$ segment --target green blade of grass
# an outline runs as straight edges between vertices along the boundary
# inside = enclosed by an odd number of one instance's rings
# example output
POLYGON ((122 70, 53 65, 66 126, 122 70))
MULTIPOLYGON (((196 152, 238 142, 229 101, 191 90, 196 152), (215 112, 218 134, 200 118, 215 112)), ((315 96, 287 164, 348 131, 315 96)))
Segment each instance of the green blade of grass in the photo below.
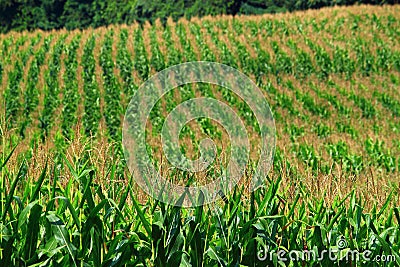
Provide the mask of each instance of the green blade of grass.
POLYGON ((23 162, 20 167, 18 173, 15 178, 8 193, 8 194, 4 210, 2 216, 2 221, 4 221, 9 208, 10 208, 11 204, 14 194, 18 182, 21 178, 22 168, 24 164, 24 162, 23 162))
POLYGON ((25 260, 28 260, 32 258, 36 252, 37 248, 38 239, 40 231, 40 227, 39 224, 42 210, 42 206, 37 204, 35 204, 32 208, 30 212, 29 220, 26 231, 27 234, 25 239, 24 250, 24 256, 25 260))
MULTIPOLYGON (((139 217, 141 222, 145 229, 148 236, 151 236, 152 231, 151 230, 150 225, 146 218, 144 213, 140 208, 135 198, 132 195, 132 201, 135 209, 139 217)), ((130 192, 132 192, 131 190, 130 192)))
POLYGON ((0 168, 0 172, 3 168, 7 163, 11 157, 13 153, 18 145, 14 146, 14 147, 9 154, 2 163, 0 168))
POLYGON ((46 163, 44 168, 38 180, 33 193, 31 199, 30 197, 30 201, 35 200, 36 200, 38 196, 43 182, 46 176, 47 166, 48 162, 46 159, 46 163))

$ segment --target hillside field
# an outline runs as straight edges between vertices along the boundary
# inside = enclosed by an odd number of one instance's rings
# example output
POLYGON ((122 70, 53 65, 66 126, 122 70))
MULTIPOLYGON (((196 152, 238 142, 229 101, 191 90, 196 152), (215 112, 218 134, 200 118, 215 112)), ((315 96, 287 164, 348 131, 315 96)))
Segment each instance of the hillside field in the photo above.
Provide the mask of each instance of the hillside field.
POLYGON ((150 24, 115 25, 95 29, 0 33, 0 266, 400 266, 400 6, 360 6, 336 7, 275 15, 206 17, 150 24), (146 127, 147 150, 157 169, 167 178, 181 185, 198 185, 214 179, 225 171, 230 145, 229 136, 220 124, 208 118, 199 118, 190 122, 179 134, 181 151, 194 160, 199 156, 199 140, 208 137, 215 141, 218 160, 207 170, 192 175, 172 167, 163 154, 161 135, 163 123, 176 106, 190 99, 201 97, 215 98, 230 106, 244 122, 251 144, 250 163, 240 184, 213 204, 189 208, 170 205, 151 198, 135 183, 135 176, 127 168, 121 141, 124 116, 129 102, 142 83, 161 70, 181 63, 193 61, 219 62, 240 70, 260 88, 272 111, 276 129, 276 146, 273 164, 263 186, 252 193, 247 190, 246 185, 258 156, 259 126, 247 102, 222 87, 205 83, 183 85, 165 95, 153 109, 146 127), (329 249, 337 249, 337 258, 281 260, 277 252, 283 250, 298 255, 305 251, 312 251, 318 255, 329 249), (348 259, 346 252, 355 251, 371 251, 370 259, 348 259), (261 255, 268 248, 268 257, 261 255))

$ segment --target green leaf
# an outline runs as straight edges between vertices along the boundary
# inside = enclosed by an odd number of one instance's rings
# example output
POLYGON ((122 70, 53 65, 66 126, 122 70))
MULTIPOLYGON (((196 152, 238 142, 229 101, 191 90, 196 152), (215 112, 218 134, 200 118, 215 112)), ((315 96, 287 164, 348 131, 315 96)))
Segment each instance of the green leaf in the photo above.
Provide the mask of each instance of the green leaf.
POLYGON ((1 165, 0 170, 1 171, 5 165, 6 165, 8 161, 11 157, 13 153, 18 145, 15 145, 14 147, 9 154, 5 159, 1 165))
POLYGON ((5 221, 5 218, 9 208, 10 208, 11 204, 14 194, 18 182, 22 177, 22 171, 23 167, 25 164, 25 162, 23 162, 20 167, 18 173, 15 178, 8 193, 8 195, 5 206, 2 216, 2 221, 5 221))
POLYGON ((76 249, 70 241, 68 232, 67 231, 64 224, 55 214, 51 213, 49 213, 46 217, 50 223, 52 231, 59 245, 60 245, 66 248, 68 253, 72 259, 74 266, 77 267, 77 265, 75 259, 75 255, 76 249))
POLYGON ((42 211, 42 206, 35 204, 32 208, 30 213, 29 220, 26 233, 24 248, 24 256, 25 260, 28 260, 32 258, 36 252, 38 239, 40 230, 39 225, 40 220, 42 211))

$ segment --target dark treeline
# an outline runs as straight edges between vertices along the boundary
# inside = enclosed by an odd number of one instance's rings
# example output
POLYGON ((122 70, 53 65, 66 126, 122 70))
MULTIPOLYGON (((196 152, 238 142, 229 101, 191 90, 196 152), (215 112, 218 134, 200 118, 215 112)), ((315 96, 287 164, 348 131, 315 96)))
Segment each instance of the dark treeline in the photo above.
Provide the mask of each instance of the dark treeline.
POLYGON ((282 12, 336 5, 369 4, 395 4, 400 0, 164 0, 160 1, 144 0, 45 0, 0 0, 0 32, 6 32, 12 29, 17 30, 23 30, 42 29, 46 30, 64 28, 70 29, 102 26, 110 24, 121 23, 143 22, 147 20, 152 21, 158 18, 164 21, 170 16, 175 20, 181 17, 187 17, 226 14, 234 15, 239 14, 257 14, 282 12))

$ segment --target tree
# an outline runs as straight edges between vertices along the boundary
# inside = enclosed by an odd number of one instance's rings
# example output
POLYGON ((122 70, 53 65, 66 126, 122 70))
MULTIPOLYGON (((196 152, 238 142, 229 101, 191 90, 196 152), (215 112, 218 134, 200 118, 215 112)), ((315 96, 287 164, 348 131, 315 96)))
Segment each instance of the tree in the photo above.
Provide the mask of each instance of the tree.
POLYGON ((85 28, 91 26, 93 21, 93 11, 92 7, 93 3, 93 0, 83 0, 79 1, 75 0, 67 0, 64 6, 63 12, 61 18, 61 25, 68 29, 81 28, 85 28))

